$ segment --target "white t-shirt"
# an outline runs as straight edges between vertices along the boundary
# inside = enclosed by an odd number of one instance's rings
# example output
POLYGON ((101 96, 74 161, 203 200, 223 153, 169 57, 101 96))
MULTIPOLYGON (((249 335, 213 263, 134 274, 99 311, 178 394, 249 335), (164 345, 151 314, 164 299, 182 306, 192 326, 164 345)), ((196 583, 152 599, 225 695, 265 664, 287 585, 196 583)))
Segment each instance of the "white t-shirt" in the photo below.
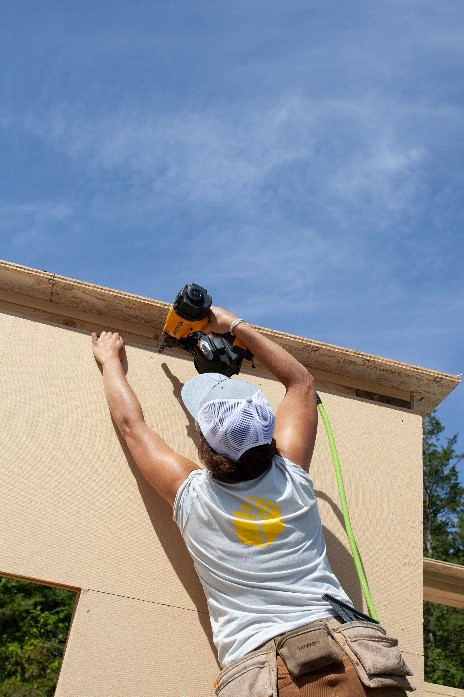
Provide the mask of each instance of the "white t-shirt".
POLYGON ((173 513, 193 561, 206 595, 214 639, 221 665, 227 665, 277 635, 334 614, 331 606, 321 598, 327 592, 345 602, 351 603, 331 570, 327 557, 321 522, 311 478, 304 470, 282 457, 275 457, 271 468, 256 479, 233 484, 220 483, 206 470, 193 471, 177 491, 173 513))

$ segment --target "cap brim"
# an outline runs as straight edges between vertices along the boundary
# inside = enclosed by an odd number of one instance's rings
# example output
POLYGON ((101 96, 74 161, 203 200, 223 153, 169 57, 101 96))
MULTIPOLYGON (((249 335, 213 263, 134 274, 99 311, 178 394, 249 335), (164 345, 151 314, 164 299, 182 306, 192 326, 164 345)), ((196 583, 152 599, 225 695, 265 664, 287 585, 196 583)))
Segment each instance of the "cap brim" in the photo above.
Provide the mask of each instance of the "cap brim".
POLYGON ((205 373, 197 376, 188 381, 181 390, 181 395, 183 403, 195 420, 197 420, 198 413, 202 406, 208 402, 217 399, 247 399, 253 395, 258 389, 256 386, 241 380, 230 378, 218 373, 205 373))

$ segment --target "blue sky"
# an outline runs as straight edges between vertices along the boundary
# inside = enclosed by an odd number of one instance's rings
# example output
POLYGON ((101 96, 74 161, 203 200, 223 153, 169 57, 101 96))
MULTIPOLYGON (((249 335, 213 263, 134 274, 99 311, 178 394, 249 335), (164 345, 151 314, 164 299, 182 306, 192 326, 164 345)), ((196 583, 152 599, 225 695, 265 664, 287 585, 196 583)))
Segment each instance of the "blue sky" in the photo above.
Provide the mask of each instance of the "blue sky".
MULTIPOLYGON (((0 257, 12 262, 170 302, 183 283, 194 281, 207 287, 216 302, 261 325, 454 374, 463 372, 464 282, 463 206, 464 124, 463 114, 464 4, 461 0, 356 0, 285 0, 173 2, 169 0, 93 2, 7 1, 2 4, 0 28, 0 257)), ((460 386, 438 410, 448 435, 460 431, 459 448, 464 451, 464 390, 460 386)))

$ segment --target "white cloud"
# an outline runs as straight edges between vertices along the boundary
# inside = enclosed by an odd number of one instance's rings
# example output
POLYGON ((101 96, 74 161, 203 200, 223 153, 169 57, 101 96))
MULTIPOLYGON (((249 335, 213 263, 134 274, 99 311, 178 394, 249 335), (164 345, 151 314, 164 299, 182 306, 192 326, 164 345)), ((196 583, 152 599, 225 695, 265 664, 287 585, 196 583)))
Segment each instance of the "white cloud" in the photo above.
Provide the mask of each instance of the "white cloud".
POLYGON ((278 107, 268 113, 248 111, 237 116, 224 116, 210 112, 188 112, 173 118, 144 114, 130 109, 93 115, 62 105, 40 115, 29 116, 26 126, 34 133, 59 150, 80 161, 83 167, 115 172, 121 176, 140 174, 151 179, 157 191, 174 190, 194 198, 226 196, 231 190, 243 189, 258 182, 273 167, 292 157, 308 156, 308 150, 299 114, 288 105, 278 107), (289 133, 301 135, 289 137, 289 133))
MULTIPOLYGON (((402 212, 411 212, 421 180, 421 170, 427 154, 413 136, 394 131, 395 115, 387 120, 378 104, 305 98, 302 94, 293 94, 270 105, 249 102, 239 111, 189 110, 170 119, 156 112, 149 114, 135 106, 89 113, 78 105, 57 105, 27 118, 27 127, 47 144, 71 158, 96 186, 87 210, 94 224, 108 215, 107 226, 121 225, 119 218, 144 226, 156 216, 157 207, 171 210, 185 206, 187 220, 190 213, 210 211, 207 225, 201 229, 193 222, 191 235, 185 235, 183 252, 188 261, 175 264, 179 274, 192 267, 213 288, 228 283, 230 297, 237 297, 234 287, 239 287, 243 311, 258 319, 269 313, 268 299, 276 288, 272 312, 285 314, 305 302, 305 313, 311 308, 326 312, 348 305, 361 307, 367 292, 371 303, 381 305, 386 297, 400 301, 403 285, 390 273, 393 259, 387 260, 368 239, 402 212), (105 189, 116 180, 123 199, 118 200, 105 189), (246 291, 247 286, 254 288, 253 298, 246 291)), ((53 204, 44 204, 44 212, 33 208, 28 212, 30 236, 46 235, 45 217, 52 221, 53 204)), ((18 230, 15 244, 26 244, 26 237, 18 230)), ((65 205, 54 212, 71 215, 65 205)))
POLYGON ((65 201, 41 201, 33 203, 17 204, 6 204, 0 205, 0 227, 3 239, 8 240, 13 249, 19 250, 54 244, 52 231, 62 226, 62 235, 66 234, 68 223, 73 214, 73 210, 65 201))
POLYGON ((297 182, 303 189, 302 196, 315 195, 335 211, 360 200, 367 214, 369 207, 388 215, 409 206, 418 186, 418 174, 426 153, 413 134, 395 133, 394 114, 387 120, 381 109, 372 105, 330 100, 312 100, 294 94, 278 99, 272 106, 250 103, 243 105, 241 111, 187 111, 172 118, 128 107, 91 114, 77 105, 54 105, 49 110, 27 117, 27 127, 44 141, 75 160, 81 168, 105 180, 109 175, 128 183, 128 197, 151 197, 153 201, 182 200, 188 202, 220 203, 252 213, 259 207, 262 186, 272 186, 278 178, 282 181, 293 162, 307 166, 307 181, 297 182))
POLYGON ((355 154, 348 166, 343 166, 334 178, 333 187, 341 198, 348 199, 358 195, 373 197, 387 209, 396 210, 405 206, 410 200, 415 180, 414 173, 421 164, 425 155, 425 149, 416 147, 403 147, 384 141, 380 138, 378 142, 371 143, 367 153, 355 154))

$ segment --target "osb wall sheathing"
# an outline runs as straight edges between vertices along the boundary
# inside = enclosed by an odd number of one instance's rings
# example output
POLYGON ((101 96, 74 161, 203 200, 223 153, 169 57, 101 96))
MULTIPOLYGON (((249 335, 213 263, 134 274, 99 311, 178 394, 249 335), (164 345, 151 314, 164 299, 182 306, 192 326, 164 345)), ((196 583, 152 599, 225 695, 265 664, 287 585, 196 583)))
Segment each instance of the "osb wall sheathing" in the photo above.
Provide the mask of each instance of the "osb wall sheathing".
MULTIPOLYGON (((204 596, 168 505, 153 491, 138 472, 117 433, 105 402, 100 372, 91 352, 89 330, 105 328, 104 318, 72 316, 73 327, 52 312, 48 317, 34 298, 12 302, 11 286, 0 300, 0 332, 1 446, 0 573, 81 589, 58 686, 56 697, 125 697, 152 694, 213 695, 212 683, 218 671, 204 596)), ((326 391, 322 382, 319 390, 332 424, 342 464, 353 526, 374 601, 383 623, 398 638, 415 673, 419 691, 422 684, 422 634, 421 417, 411 411, 326 391)), ((192 427, 179 401, 180 386, 196 372, 187 354, 173 353, 157 354, 156 347, 134 331, 128 333, 126 348, 128 377, 141 401, 147 421, 174 447, 194 459, 196 455, 190 438, 192 427)), ((312 469, 332 565, 356 606, 365 608, 342 524, 338 493, 326 436, 320 423, 312 469)), ((262 386, 275 407, 283 395, 283 388, 260 369, 244 371, 244 377, 262 386)), ((116 327, 119 322, 108 315, 109 326, 116 327)))

